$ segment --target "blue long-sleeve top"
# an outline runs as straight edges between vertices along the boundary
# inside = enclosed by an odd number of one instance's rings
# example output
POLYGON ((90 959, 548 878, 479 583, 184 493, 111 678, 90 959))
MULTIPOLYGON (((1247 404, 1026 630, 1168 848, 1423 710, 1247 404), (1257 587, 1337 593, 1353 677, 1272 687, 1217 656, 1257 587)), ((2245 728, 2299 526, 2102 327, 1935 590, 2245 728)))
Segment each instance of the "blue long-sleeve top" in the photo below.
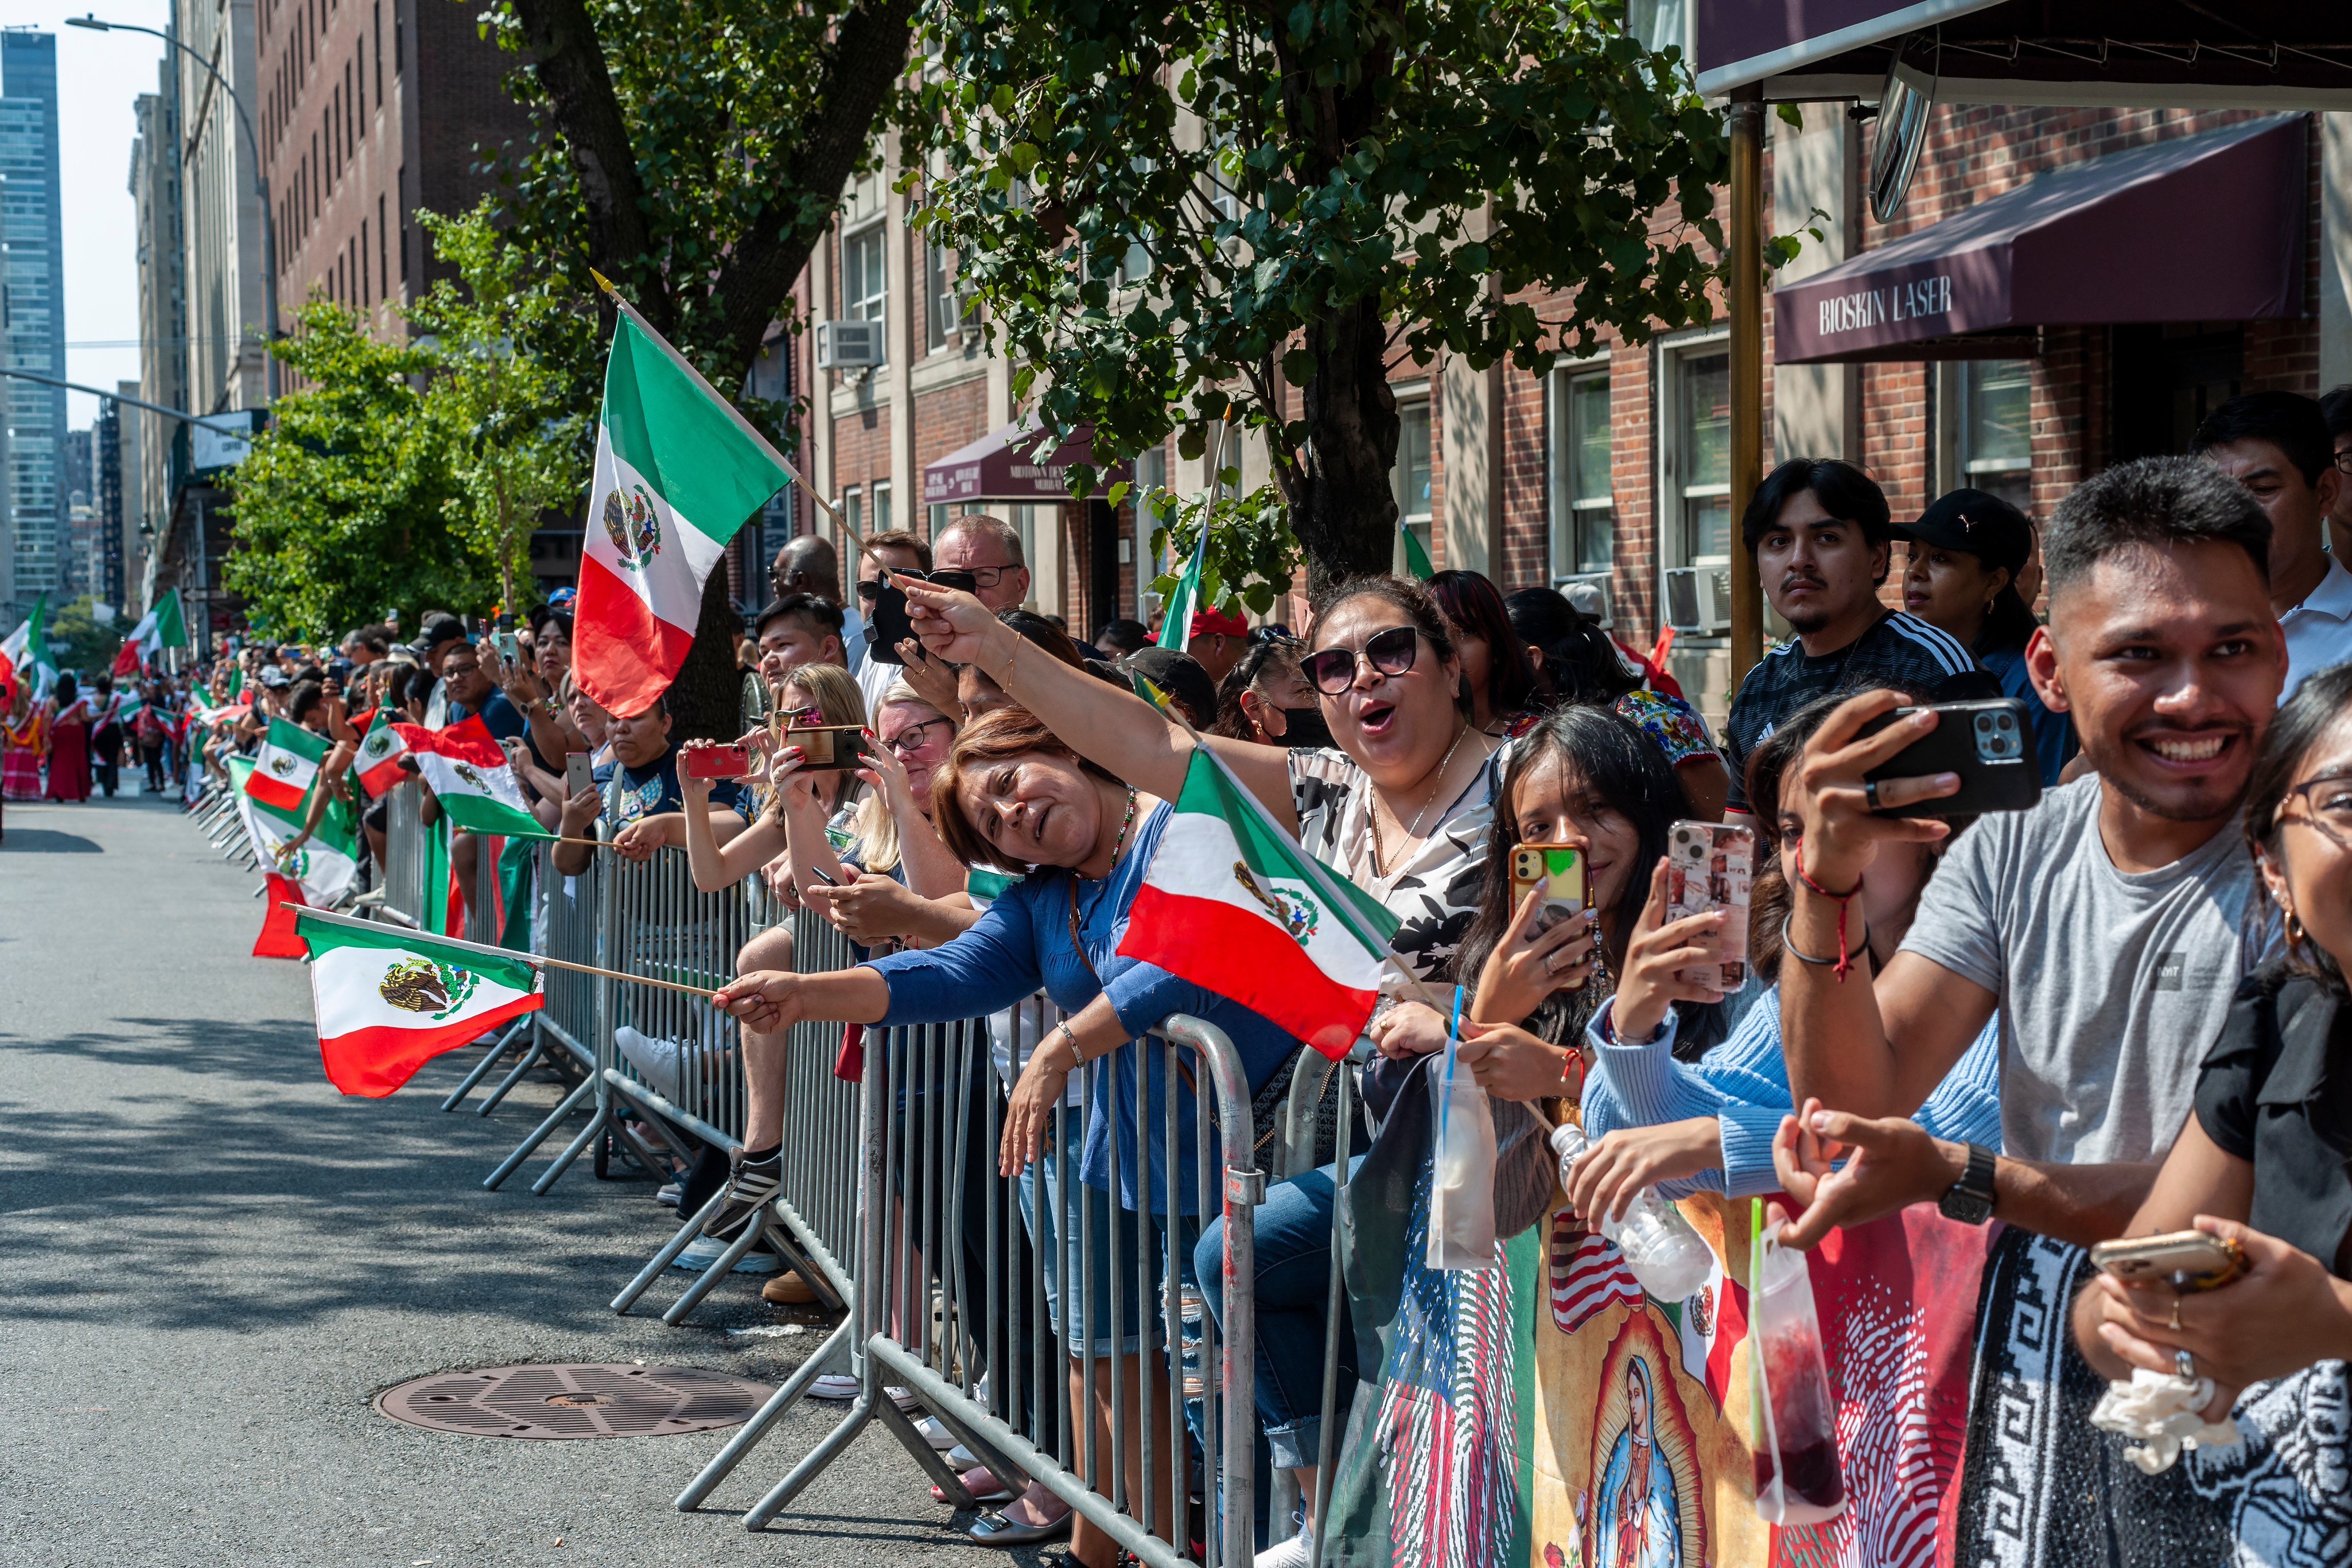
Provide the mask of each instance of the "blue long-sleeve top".
MULTIPOLYGON (((1697 1061, 1685 1064, 1671 1056, 1676 1021, 1672 1011, 1655 1040, 1622 1043, 1609 1027, 1614 1000, 1600 1008, 1586 1034, 1595 1062, 1585 1081, 1580 1106, 1585 1133, 1596 1141, 1616 1128, 1647 1127, 1710 1115, 1719 1121, 1724 1165, 1692 1177, 1658 1183, 1657 1191, 1673 1199, 1708 1190, 1738 1198, 1777 1191, 1780 1184, 1772 1163, 1771 1145, 1781 1121, 1794 1110, 1783 1050, 1777 985, 1759 995, 1727 1039, 1697 1061)), ((1936 1137, 2000 1149, 1999 1015, 1994 1016, 1913 1119, 1936 1137)))
MULTIPOLYGON (((1075 1014, 1098 994, 1105 995, 1141 1051, 1127 1047, 1087 1064, 1088 1111, 1079 1176, 1088 1186, 1111 1187, 1110 1127, 1118 1126, 1117 1189, 1122 1207, 1138 1208, 1136 1059, 1143 1059, 1150 1098, 1143 1121, 1149 1131, 1150 1209, 1167 1213, 1166 1047, 1144 1034, 1171 1013, 1186 1013, 1223 1029, 1240 1056, 1253 1094, 1297 1047, 1299 1042, 1255 1012, 1153 965, 1118 953, 1131 908, 1171 812, 1164 802, 1138 824, 1131 847, 1108 879, 1076 881, 1068 870, 1048 867, 1010 885, 973 926, 939 948, 892 954, 868 963, 890 986, 890 1010, 877 1027, 888 1028, 982 1016, 999 1011, 1042 988, 1066 1013, 1075 1014), (1073 881, 1082 951, 1071 942, 1073 881)), ((1199 1213, 1195 1162, 1195 1099, 1177 1079, 1177 1213, 1199 1213)), ((1199 1082, 1202 1076, 1192 1050, 1178 1048, 1177 1062, 1199 1082)))

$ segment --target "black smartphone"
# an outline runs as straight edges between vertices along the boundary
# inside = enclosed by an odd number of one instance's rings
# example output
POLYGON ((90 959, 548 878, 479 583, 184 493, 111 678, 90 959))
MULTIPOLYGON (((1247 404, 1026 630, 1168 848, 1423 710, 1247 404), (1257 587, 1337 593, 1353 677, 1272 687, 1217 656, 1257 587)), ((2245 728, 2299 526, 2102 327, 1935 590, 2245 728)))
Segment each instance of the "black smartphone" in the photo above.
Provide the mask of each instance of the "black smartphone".
POLYGON ((783 731, 783 743, 801 746, 803 753, 803 766, 811 770, 838 769, 850 770, 866 765, 866 741, 863 730, 857 726, 795 727, 783 731))
MULTIPOLYGON (((1957 795, 1881 809, 1881 815, 1901 817, 1949 816, 2028 809, 2039 802, 2042 790, 2038 761, 2032 751, 2029 716, 2021 700, 2001 698, 1927 705, 1940 716, 1937 728, 1864 776, 1875 782, 1956 772, 1962 783, 1957 795)), ((1906 705, 1864 723, 1859 734, 1869 735, 1922 709, 1906 705)))
POLYGON ((908 602, 904 592, 887 576, 878 583, 878 592, 866 614, 866 629, 869 639, 868 656, 884 663, 903 666, 906 661, 898 650, 898 642, 915 637, 908 613, 908 602))

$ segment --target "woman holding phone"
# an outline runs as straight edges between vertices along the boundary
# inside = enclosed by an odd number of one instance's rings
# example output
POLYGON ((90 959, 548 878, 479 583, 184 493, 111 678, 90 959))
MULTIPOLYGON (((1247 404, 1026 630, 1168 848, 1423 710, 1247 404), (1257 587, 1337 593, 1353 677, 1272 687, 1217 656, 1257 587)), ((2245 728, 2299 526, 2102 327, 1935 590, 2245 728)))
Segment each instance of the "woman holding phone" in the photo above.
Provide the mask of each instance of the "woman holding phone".
POLYGON ((2084 1357, 2110 1380, 2128 1378, 2135 1368, 2213 1381, 2206 1419, 2219 1421, 2248 1384, 2352 1355, 2352 1131, 2343 1089, 2352 1070, 2352 995, 2347 995, 2346 965, 2352 958, 2352 664, 2306 677, 2263 734, 2252 768, 2242 821, 2268 889, 2285 920, 2287 956, 2246 984, 2201 1068, 2193 1108, 2126 1236, 2139 1237, 2193 1230, 2235 1244, 2247 1266, 2242 1275, 2209 1291, 2178 1296, 2161 1282, 2128 1286, 2104 1273, 2076 1297, 2073 1325, 2084 1357))

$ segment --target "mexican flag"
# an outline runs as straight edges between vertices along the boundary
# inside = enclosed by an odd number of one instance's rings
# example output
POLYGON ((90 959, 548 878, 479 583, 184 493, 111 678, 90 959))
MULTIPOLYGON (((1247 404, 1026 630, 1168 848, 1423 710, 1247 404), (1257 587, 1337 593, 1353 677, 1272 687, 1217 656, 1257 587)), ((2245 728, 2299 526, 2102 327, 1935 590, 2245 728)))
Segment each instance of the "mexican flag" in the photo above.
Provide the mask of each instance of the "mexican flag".
POLYGON ((45 641, 46 592, 37 595, 30 616, 0 643, 0 690, 11 690, 30 675, 36 701, 46 695, 58 672, 45 641))
POLYGON ((398 763, 410 748, 391 721, 392 708, 388 704, 376 710, 373 721, 362 738, 356 763, 359 781, 372 798, 384 795, 405 776, 398 763))
POLYGON ((126 646, 136 647, 139 660, 152 659, 163 647, 184 647, 190 645, 184 626, 177 589, 173 587, 134 626, 126 641, 126 646))
POLYGON ((289 856, 281 856, 281 847, 299 831, 308 803, 299 800, 294 806, 278 806, 256 795, 250 785, 258 773, 257 760, 233 756, 225 759, 247 831, 268 867, 297 883, 306 902, 321 907, 338 902, 356 879, 358 827, 350 805, 338 796, 331 796, 325 812, 308 843, 289 856))
POLYGON ((1134 904, 1119 952, 1159 966, 1250 1008, 1337 1060, 1362 1032, 1376 1002, 1381 971, 1400 921, 1376 900, 1306 854, 1205 745, 1195 745, 1180 795, 1134 904))
POLYGON ((344 1094, 381 1098, 401 1088, 425 1062, 543 1004, 533 964, 390 926, 331 918, 298 910, 296 927, 307 949, 318 1031, 326 1077, 344 1094))
POLYGON ((767 441, 625 302, 621 302, 607 366, 576 608, 574 674, 580 687, 615 716, 639 714, 669 686, 687 655, 699 617, 704 582, 740 527, 788 481, 789 470, 767 441))
POLYGON ((1200 583, 1204 567, 1207 528, 1204 522, 1192 555, 1163 608, 1163 620, 1157 642, 1160 647, 1181 652, 1189 649, 1190 627, 1194 612, 1199 608, 1200 583))
POLYGON ((245 791, 258 802, 293 811, 299 809, 331 747, 325 740, 287 721, 272 717, 245 791))
POLYGON ((505 753, 476 716, 437 731, 401 722, 390 726, 417 763, 424 781, 437 798, 444 816, 455 828, 484 835, 539 838, 553 837, 530 812, 505 753))

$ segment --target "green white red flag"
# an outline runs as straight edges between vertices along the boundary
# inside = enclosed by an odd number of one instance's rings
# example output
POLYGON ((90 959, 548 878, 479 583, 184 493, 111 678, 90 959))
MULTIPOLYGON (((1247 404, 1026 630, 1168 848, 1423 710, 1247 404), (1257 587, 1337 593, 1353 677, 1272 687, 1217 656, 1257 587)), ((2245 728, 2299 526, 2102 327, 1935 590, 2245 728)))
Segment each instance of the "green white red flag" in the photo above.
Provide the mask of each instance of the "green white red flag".
POLYGON ((248 835, 266 865, 298 887, 305 901, 319 907, 338 903, 357 878, 357 826, 348 803, 331 795, 310 840, 289 853, 284 846, 299 832, 305 811, 303 802, 291 809, 272 805, 257 796, 248 785, 257 767, 256 760, 232 756, 226 760, 248 835))
POLYGON ((405 772, 399 765, 400 759, 408 753, 408 744, 391 721, 392 706, 388 703, 375 710, 374 719, 362 738, 356 761, 356 769, 361 784, 372 799, 383 795, 399 783, 405 772))
POLYGON ((671 684, 687 654, 699 617, 703 584, 738 529, 787 483, 791 473, 768 442, 627 304, 622 300, 607 364, 575 618, 574 674, 580 687, 607 710, 622 716, 639 714, 671 684))
POLYGON ((291 811, 299 809, 330 749, 326 740, 283 719, 272 717, 244 791, 257 802, 291 811))
POLYGON ((1377 900, 1306 854, 1206 745, 1196 745, 1180 794, 1135 902, 1118 952, 1170 971, 1255 1011, 1333 1059, 1341 1058, 1362 1032, 1377 1001, 1381 972, 1399 921, 1377 900))
POLYGON ((297 913, 297 930, 308 951, 317 1027, 326 1077, 344 1094, 370 1097, 388 1096, 406 1082, 425 1062, 543 1004, 536 965, 390 926, 326 919, 305 910, 297 913))
POLYGON ((554 837, 530 812, 505 753, 476 716, 437 731, 403 723, 391 726, 418 765, 421 777, 438 800, 443 814, 455 828, 484 835, 540 838, 554 837))

